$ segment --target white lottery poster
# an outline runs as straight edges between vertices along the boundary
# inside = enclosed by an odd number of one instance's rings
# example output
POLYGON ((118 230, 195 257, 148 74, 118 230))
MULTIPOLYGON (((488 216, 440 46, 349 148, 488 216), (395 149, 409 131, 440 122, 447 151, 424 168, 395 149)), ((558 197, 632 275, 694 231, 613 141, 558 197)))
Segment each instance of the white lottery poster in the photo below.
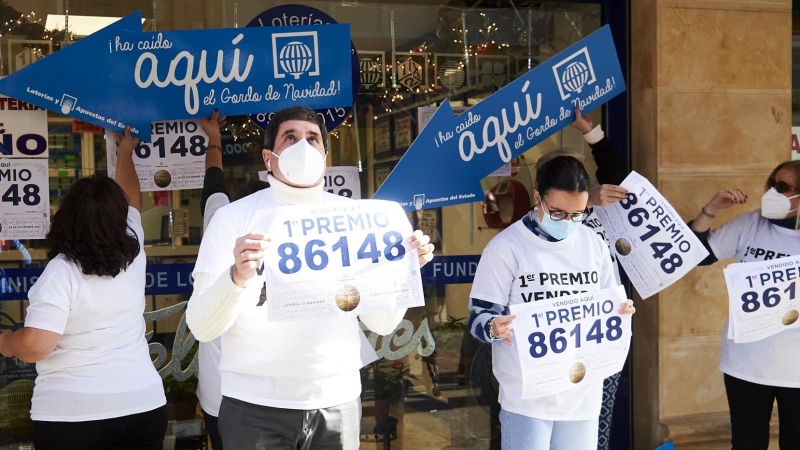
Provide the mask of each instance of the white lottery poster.
POLYGON ((518 316, 514 322, 517 352, 519 356, 523 383, 522 398, 527 399, 549 396, 604 379, 622 370, 630 348, 631 328, 631 315, 619 315, 622 305, 627 299, 624 287, 619 286, 607 289, 527 303, 513 304, 509 306, 511 314, 518 316))
POLYGON ((44 239, 49 229, 50 221, 48 159, 0 159, 0 217, 0 239, 4 240, 19 239, 44 239))
POLYGON ((724 271, 729 297, 729 318, 728 337, 733 339, 735 343, 755 342, 788 329, 800 327, 800 302, 797 298, 797 282, 800 277, 800 256, 773 260, 730 264, 724 271))
POLYGON ((47 158, 49 155, 47 123, 47 111, 41 108, 19 100, 0 95, 0 156, 5 157, 21 158, 42 157, 47 158))
MULTIPOLYGON (((326 173, 324 177, 324 187, 325 191, 344 197, 357 200, 361 199, 361 187, 358 168, 354 166, 335 166, 326 168, 326 173)), ((266 170, 258 172, 260 181, 268 181, 268 172, 266 170)))
POLYGON ((358 200, 309 205, 283 206, 266 216, 261 227, 272 239, 272 245, 267 249, 264 257, 268 313, 269 320, 286 321, 312 317, 343 317, 425 305, 417 251, 412 251, 407 241, 413 232, 403 209, 395 202, 375 200, 358 200))
MULTIPOLYGON (((152 143, 140 142, 133 153, 133 159, 143 192, 194 189, 202 188, 205 171, 205 154, 208 137, 202 129, 199 121, 168 121, 151 123, 152 143)), ((109 177, 114 178, 117 164, 116 145, 113 134, 106 130, 106 140, 109 177)))
POLYGON ((622 265, 634 286, 643 299, 650 297, 677 281, 704 259, 709 254, 702 244, 674 209, 650 182, 636 172, 632 172, 621 184, 628 192, 627 197, 622 201, 603 207, 593 208, 605 230, 606 235, 611 244, 611 250, 622 265))

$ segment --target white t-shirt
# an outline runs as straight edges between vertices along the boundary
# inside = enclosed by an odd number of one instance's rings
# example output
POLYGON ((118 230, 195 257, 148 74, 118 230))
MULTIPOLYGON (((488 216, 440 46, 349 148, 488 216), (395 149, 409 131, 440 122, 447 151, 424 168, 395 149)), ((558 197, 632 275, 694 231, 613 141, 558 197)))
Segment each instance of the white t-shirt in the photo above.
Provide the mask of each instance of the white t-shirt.
MULTIPOLYGON (((719 369, 730 376, 754 383, 772 386, 800 388, 800 329, 789 329, 756 342, 736 343, 728 337, 728 324, 726 320, 723 335, 719 369)), ((800 231, 779 227, 762 217, 758 209, 739 216, 709 234, 709 244, 716 258, 720 260, 736 257, 739 262, 761 261, 796 255, 800 255, 800 231)))
MULTIPOLYGON (((198 387, 196 393, 202 410, 213 416, 218 416, 222 398, 219 365, 221 358, 221 336, 212 341, 199 344, 198 355, 198 387)), ((204 213, 203 228, 205 230, 218 209, 230 203, 228 196, 222 193, 214 193, 207 200, 204 213)))
POLYGON ((30 303, 25 321, 25 326, 62 334, 54 351, 35 365, 38 373, 33 394, 31 416, 33 420, 75 422, 115 418, 153 410, 166 403, 162 381, 153 365, 145 337, 145 272, 146 260, 140 214, 135 208, 128 208, 128 223, 138 238, 141 250, 130 266, 115 277, 84 275, 79 267, 60 254, 49 263, 29 293, 30 303))
MULTIPOLYGON (((533 234, 522 221, 518 221, 492 239, 484 250, 476 272, 470 297, 502 305, 516 304, 601 289, 617 285, 607 245, 588 227, 579 227, 569 238, 556 242, 549 242, 533 234), (533 281, 521 281, 520 276, 527 280, 529 275, 533 275, 533 281), (569 282, 570 278, 581 282, 569 282)), ((599 416, 602 398, 602 380, 554 395, 535 399, 522 399, 522 382, 519 358, 516 347, 510 347, 503 341, 492 346, 493 372, 500 385, 499 402, 506 411, 543 420, 590 420, 599 416)), ((527 338, 515 336, 511 337, 515 345, 527 345, 527 338)))
MULTIPOLYGON (((326 318, 287 322, 268 322, 266 305, 258 306, 260 299, 259 290, 252 289, 233 325, 222 334, 222 356, 220 364, 223 395, 257 405, 303 410, 324 408, 346 403, 358 397, 361 391, 359 370, 362 366, 359 351, 363 334, 356 318, 326 318)), ((270 209, 284 205, 271 188, 262 190, 219 209, 206 229, 194 271, 196 279, 200 272, 227 277, 234 258, 232 252, 237 237, 252 232, 264 232, 258 229, 261 221, 270 209)), ((322 202, 342 201, 341 197, 323 192, 322 202)), ((250 281, 261 284, 261 279, 250 281)))

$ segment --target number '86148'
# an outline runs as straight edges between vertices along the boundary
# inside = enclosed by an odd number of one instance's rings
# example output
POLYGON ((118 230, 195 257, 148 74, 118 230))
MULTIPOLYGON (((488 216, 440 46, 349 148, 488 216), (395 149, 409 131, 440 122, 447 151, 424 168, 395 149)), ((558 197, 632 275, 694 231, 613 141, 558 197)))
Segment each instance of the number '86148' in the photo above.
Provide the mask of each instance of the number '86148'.
MULTIPOLYGON (((314 239, 307 242, 302 253, 299 246, 292 242, 287 242, 280 245, 277 250, 280 257, 278 266, 281 272, 288 275, 300 271, 304 265, 315 271, 323 270, 328 266, 330 258, 326 243, 320 239, 314 239)), ((402 235, 395 231, 388 231, 382 237, 383 247, 381 251, 374 232, 367 235, 356 253, 357 259, 367 259, 374 263, 378 263, 382 255, 389 261, 396 261, 402 259, 406 252, 405 248, 402 243, 402 235)), ((347 236, 343 236, 329 248, 332 255, 339 251, 343 268, 351 265, 349 246, 347 236)))

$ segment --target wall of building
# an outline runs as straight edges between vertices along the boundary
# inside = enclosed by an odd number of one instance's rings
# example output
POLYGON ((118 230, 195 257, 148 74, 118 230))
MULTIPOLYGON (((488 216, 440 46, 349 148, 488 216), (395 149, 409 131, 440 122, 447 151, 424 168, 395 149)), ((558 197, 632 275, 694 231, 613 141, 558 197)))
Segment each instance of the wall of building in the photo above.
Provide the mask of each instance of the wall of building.
MULTIPOLYGON (((791 2, 787 0, 757 1, 689 0, 631 0, 631 66, 632 168, 649 178, 687 221, 720 189, 727 187, 744 188, 749 195, 749 204, 722 211, 716 221, 716 227, 746 210, 757 208, 767 177, 774 166, 788 158, 788 140, 791 122, 791 2)), ((729 448, 730 425, 722 374, 717 368, 722 330, 727 313, 727 294, 721 269, 732 261, 722 261, 710 267, 698 268, 659 295, 638 304, 634 325, 634 449, 653 448, 668 439, 674 439, 678 448, 729 448)))

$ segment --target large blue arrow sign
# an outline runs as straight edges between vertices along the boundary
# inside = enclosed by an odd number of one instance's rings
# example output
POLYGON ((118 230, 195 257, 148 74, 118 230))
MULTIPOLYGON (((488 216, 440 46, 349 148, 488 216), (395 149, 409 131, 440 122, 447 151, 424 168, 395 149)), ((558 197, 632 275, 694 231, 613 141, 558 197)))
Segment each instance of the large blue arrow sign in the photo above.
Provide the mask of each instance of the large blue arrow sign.
POLYGON ((279 110, 287 106, 301 105, 313 108, 348 107, 352 105, 350 32, 348 24, 278 27, 191 30, 143 33, 141 29, 141 14, 137 12, 1 80, 0 93, 103 127, 118 130, 129 124, 134 134, 146 140, 150 138, 149 122, 209 115, 217 107, 223 115, 235 115, 279 110))
POLYGON ((577 106, 587 113, 624 91, 625 85, 609 27, 605 26, 540 65, 455 118, 448 100, 444 101, 401 160, 376 193, 373 198, 398 201, 405 210, 425 209, 478 201, 484 198, 480 180, 502 165, 528 150, 574 120, 572 109, 577 106))

